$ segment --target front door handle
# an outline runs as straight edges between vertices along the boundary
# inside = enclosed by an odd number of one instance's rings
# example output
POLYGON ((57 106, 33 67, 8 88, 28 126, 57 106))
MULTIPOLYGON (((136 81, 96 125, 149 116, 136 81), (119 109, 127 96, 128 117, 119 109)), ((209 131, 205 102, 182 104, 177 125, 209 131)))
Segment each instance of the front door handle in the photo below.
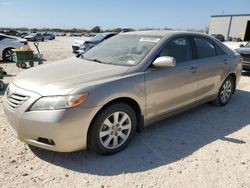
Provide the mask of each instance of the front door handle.
POLYGON ((198 67, 193 66, 193 67, 190 68, 190 71, 193 73, 197 71, 198 67))

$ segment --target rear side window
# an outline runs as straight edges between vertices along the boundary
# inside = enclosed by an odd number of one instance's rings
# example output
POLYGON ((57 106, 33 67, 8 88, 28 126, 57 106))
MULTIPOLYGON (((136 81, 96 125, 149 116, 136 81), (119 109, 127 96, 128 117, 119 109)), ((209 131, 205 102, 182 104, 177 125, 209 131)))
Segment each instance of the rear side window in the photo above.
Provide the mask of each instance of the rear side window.
POLYGON ((180 62, 191 60, 192 60, 192 46, 190 40, 186 37, 180 37, 176 38, 167 43, 165 47, 163 48, 158 57, 165 56, 170 56, 175 58, 177 63, 180 62))
POLYGON ((209 40, 204 38, 198 37, 194 37, 194 41, 196 46, 197 52, 198 59, 199 58, 204 58, 209 57, 216 56, 216 49, 212 41, 209 40))
POLYGON ((217 55, 225 55, 226 54, 222 49, 221 47, 220 47, 216 44, 215 43, 216 51, 217 55))

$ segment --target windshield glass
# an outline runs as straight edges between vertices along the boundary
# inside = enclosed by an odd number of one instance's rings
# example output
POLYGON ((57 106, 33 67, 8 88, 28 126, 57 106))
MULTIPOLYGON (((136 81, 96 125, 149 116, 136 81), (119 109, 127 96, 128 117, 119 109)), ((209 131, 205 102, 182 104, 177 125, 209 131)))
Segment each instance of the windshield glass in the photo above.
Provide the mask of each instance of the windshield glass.
POLYGON ((96 62, 109 64, 120 65, 133 66, 139 63, 150 50, 160 41, 160 37, 158 36, 150 36, 128 35, 117 35, 117 36, 110 38, 110 39, 103 42, 91 49, 82 55, 83 59, 91 60, 96 62))
POLYGON ((104 39, 106 35, 104 34, 99 34, 97 35, 90 40, 92 41, 100 41, 104 39))
POLYGON ((246 47, 250 47, 250 42, 249 42, 244 46, 246 47))

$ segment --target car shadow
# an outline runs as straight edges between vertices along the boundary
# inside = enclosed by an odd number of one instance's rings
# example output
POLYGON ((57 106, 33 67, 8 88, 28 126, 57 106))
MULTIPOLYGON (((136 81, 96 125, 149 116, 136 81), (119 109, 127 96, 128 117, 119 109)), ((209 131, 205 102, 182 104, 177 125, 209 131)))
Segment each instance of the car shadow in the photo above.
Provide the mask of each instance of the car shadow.
POLYGON ((13 61, 8 61, 0 60, 0 65, 3 64, 15 64, 15 62, 13 61))
POLYGON ((32 151, 36 156, 45 161, 64 168, 83 173, 88 173, 97 175, 110 176, 125 173, 143 172, 152 169, 178 161, 190 155, 208 144, 217 140, 234 144, 246 144, 244 140, 233 138, 229 135, 235 132, 250 124, 250 102, 250 93, 246 91, 238 90, 228 105, 224 107, 217 107, 207 104, 198 107, 183 113, 154 124, 147 128, 133 140, 125 150, 114 155, 108 156, 100 156, 88 151, 83 151, 68 153, 61 153, 53 152, 33 147, 30 147, 32 151))

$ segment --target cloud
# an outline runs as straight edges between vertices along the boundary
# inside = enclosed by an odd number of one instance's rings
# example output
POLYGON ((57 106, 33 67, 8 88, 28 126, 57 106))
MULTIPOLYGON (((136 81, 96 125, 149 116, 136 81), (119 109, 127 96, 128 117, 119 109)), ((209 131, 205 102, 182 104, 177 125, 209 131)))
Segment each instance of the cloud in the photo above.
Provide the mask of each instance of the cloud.
POLYGON ((2 6, 6 6, 10 5, 10 2, 4 1, 0 1, 0 5, 2 6))

